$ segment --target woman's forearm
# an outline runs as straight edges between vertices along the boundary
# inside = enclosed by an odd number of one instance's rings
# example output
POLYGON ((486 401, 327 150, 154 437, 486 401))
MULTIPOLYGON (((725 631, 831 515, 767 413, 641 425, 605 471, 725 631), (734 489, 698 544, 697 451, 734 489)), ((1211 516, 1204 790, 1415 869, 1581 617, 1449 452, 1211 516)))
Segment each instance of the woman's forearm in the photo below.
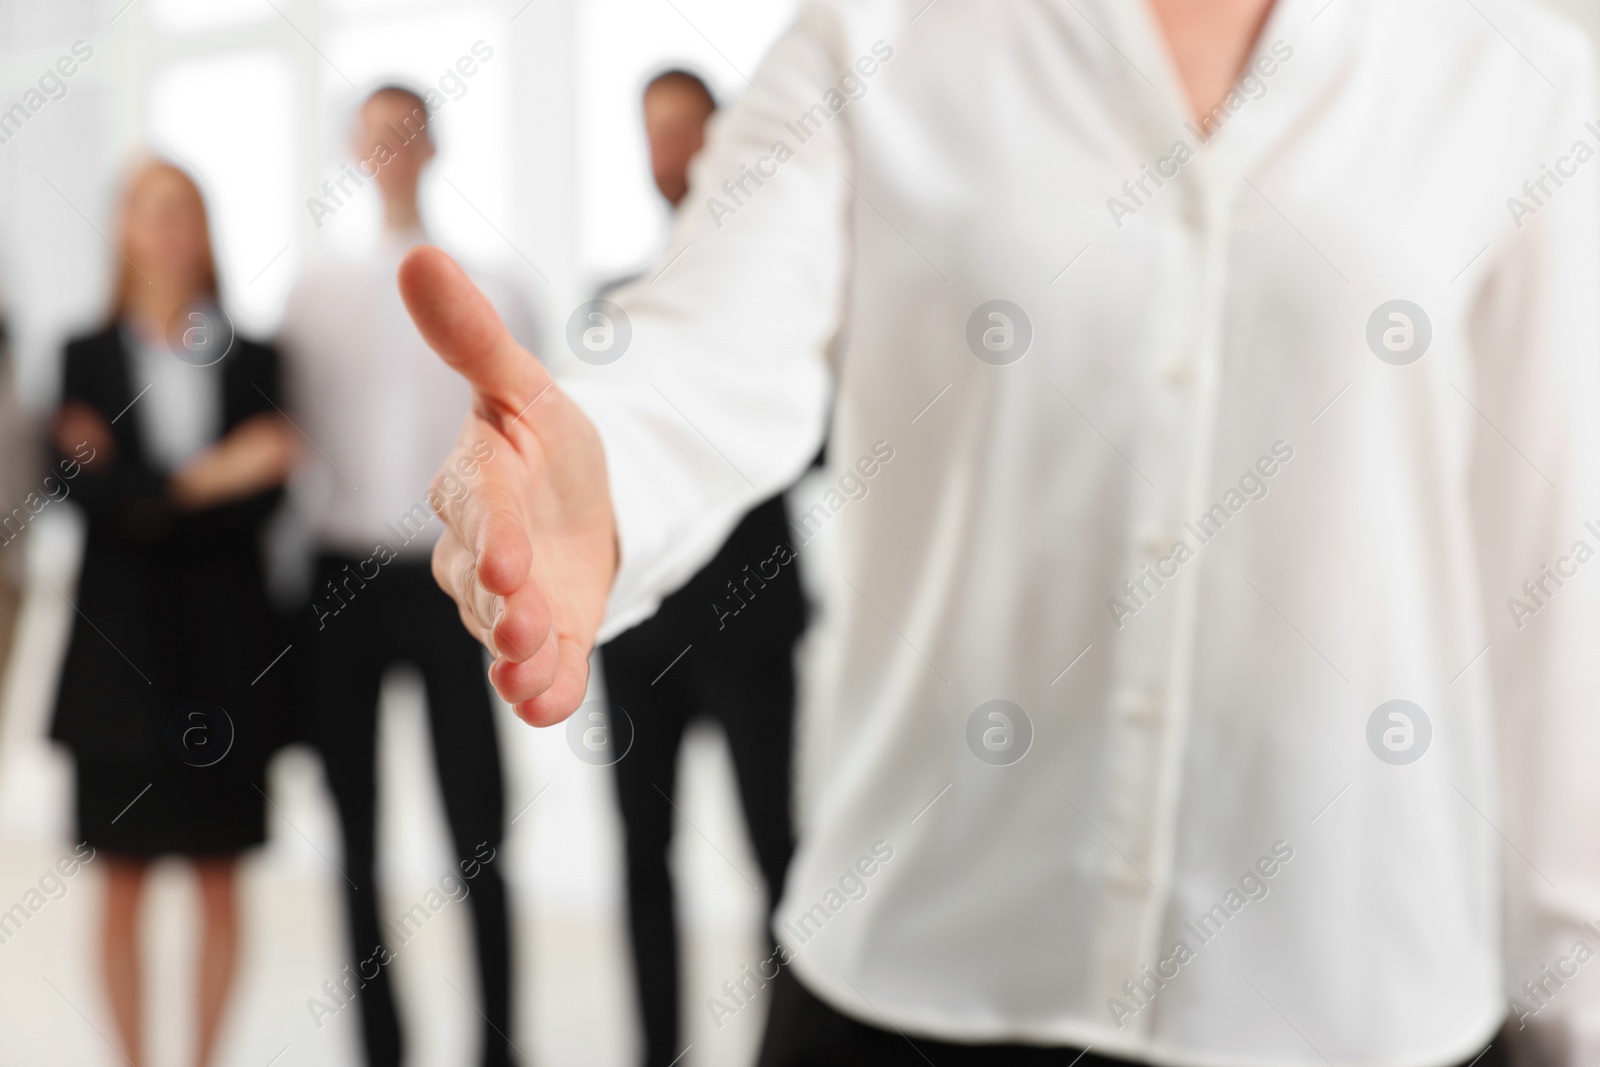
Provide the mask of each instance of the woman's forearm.
POLYGON ((199 510, 241 499, 283 484, 289 473, 294 455, 294 441, 285 420, 275 414, 261 414, 246 420, 211 447, 200 453, 172 475, 169 485, 172 498, 185 510, 199 510))

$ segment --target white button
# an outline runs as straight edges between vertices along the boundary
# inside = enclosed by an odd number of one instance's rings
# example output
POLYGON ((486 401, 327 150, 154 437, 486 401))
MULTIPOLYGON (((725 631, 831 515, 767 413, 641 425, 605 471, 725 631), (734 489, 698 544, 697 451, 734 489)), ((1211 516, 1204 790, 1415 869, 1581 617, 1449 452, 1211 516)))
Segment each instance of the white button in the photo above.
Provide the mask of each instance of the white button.
POLYGON ((1147 559, 1155 559, 1162 555, 1173 542, 1171 536, 1165 532, 1152 532, 1142 536, 1139 541, 1139 546, 1142 553, 1147 559))
POLYGON ((1163 373, 1163 379, 1166 384, 1174 388, 1186 388, 1192 380, 1192 372, 1189 363, 1176 363, 1169 366, 1163 373))

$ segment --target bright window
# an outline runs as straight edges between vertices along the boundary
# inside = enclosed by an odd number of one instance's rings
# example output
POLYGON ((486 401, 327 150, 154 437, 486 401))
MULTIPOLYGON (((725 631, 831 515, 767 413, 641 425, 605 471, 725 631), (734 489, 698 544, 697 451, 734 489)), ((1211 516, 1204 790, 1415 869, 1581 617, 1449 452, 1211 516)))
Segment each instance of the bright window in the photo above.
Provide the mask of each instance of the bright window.
POLYGON ((149 88, 149 138, 152 149, 188 170, 200 183, 207 199, 225 299, 241 330, 259 335, 269 328, 293 280, 294 192, 298 137, 294 129, 295 71, 290 58, 275 48, 260 48, 209 54, 170 63, 156 71, 149 88))
POLYGON ((580 215, 578 239, 580 271, 594 282, 637 270, 655 256, 665 241, 669 218, 651 180, 640 114, 640 93, 647 79, 666 67, 681 66, 701 74, 724 106, 738 97, 774 40, 792 20, 797 4, 792 0, 756 4, 741 0, 593 0, 579 6, 578 190, 580 215))

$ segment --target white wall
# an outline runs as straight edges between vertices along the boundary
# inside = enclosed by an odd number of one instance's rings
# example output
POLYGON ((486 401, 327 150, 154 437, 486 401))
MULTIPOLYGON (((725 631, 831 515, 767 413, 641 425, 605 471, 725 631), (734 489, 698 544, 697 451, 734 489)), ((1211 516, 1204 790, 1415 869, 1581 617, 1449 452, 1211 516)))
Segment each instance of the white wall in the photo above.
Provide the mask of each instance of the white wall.
POLYGON ((479 40, 494 51, 436 117, 442 153, 423 193, 428 220, 439 242, 477 263, 499 265, 523 277, 548 324, 558 324, 595 282, 647 260, 664 236, 665 214, 649 183, 636 94, 650 71, 678 63, 702 70, 724 101, 736 96, 770 42, 792 16, 795 0, 590 0, 135 0, 53 0, 48 4, 0 0, 0 110, 16 101, 77 40, 94 49, 59 100, 49 101, 0 152, 0 268, 19 333, 24 393, 36 405, 50 401, 57 350, 64 334, 95 322, 105 303, 116 189, 127 164, 147 147, 168 155, 193 170, 208 194, 229 309, 245 332, 269 333, 300 265, 323 248, 358 248, 377 226, 377 204, 371 192, 317 227, 305 203, 344 161, 348 112, 363 90, 384 79, 433 88, 479 40))

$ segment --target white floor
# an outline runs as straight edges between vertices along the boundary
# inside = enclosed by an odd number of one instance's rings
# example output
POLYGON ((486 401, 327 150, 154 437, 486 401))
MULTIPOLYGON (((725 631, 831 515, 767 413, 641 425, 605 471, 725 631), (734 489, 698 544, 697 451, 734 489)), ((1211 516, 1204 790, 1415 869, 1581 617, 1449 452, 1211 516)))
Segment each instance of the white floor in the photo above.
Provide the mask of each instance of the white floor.
MULTIPOLYGON (((533 731, 500 709, 511 828, 501 862, 510 883, 517 953, 513 1042, 528 1064, 606 1067, 637 1063, 637 1026, 620 901, 619 840, 608 769, 588 766, 571 755, 560 730, 533 731)), ((288 750, 272 768, 271 844, 247 863, 245 953, 218 1067, 327 1067, 359 1063, 353 1009, 316 1022, 307 1004, 343 966, 336 823, 315 759, 303 750, 288 750)), ((675 847, 681 920, 687 932, 683 1067, 733 1067, 751 1062, 761 1027, 760 1011, 741 1012, 718 1029, 703 1005, 741 966, 761 958, 759 869, 748 849, 721 737, 707 730, 692 737, 684 752, 682 812, 675 847)), ((66 516, 45 513, 36 525, 30 571, 34 575, 0 708, 0 913, 11 907, 71 848, 70 763, 43 738, 68 625, 78 532, 66 516)), ((0 948, 0 1064, 95 1067, 123 1064, 93 961, 100 897, 99 873, 92 862, 0 948)), ((382 735, 380 857, 388 917, 399 917, 452 867, 427 745, 420 685, 399 673, 386 686, 382 735)), ((392 964, 409 1036, 411 1065, 449 1067, 473 1063, 479 1022, 464 903, 448 903, 392 964)), ((193 936, 191 884, 181 863, 159 870, 147 912, 149 1064, 190 1064, 193 936)))

